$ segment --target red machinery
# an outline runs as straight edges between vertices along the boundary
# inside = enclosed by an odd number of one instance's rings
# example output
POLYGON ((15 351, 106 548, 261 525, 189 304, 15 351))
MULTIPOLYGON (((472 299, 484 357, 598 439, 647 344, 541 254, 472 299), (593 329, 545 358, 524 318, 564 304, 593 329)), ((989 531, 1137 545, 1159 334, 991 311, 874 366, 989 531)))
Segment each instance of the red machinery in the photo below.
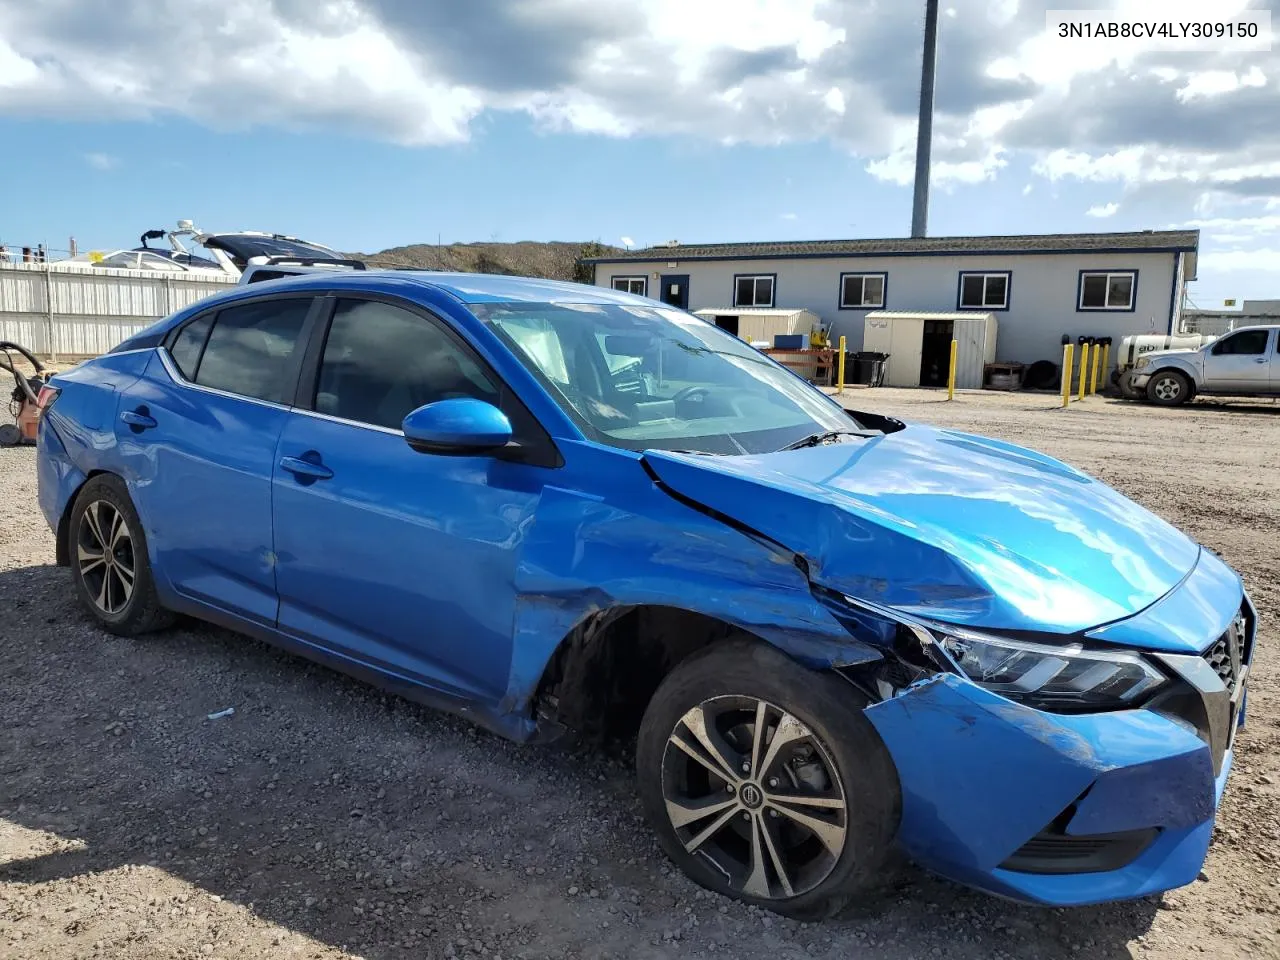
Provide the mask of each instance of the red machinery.
POLYGON ((13 377, 15 386, 11 393, 10 411, 14 419, 14 424, 0 424, 0 446, 7 447, 35 443, 39 417, 44 405, 57 392, 46 385, 52 375, 30 351, 18 344, 0 340, 0 370, 7 370, 13 377), (14 353, 18 354, 28 362, 34 372, 30 377, 18 368, 14 353))

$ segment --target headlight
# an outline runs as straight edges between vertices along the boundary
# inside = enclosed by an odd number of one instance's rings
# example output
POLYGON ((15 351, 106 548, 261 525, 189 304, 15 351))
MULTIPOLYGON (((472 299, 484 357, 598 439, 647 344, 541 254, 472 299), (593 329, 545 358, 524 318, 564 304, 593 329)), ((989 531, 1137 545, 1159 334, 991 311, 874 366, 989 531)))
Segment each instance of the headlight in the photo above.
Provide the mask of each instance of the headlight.
POLYGON ((1142 657, 1134 653, 1091 650, 1076 644, 1050 646, 974 633, 949 630, 938 634, 938 643, 964 675, 990 691, 1039 709, 1066 711, 1113 708, 1136 704, 1147 694, 1166 681, 1164 675, 1142 657))
POLYGON ((1135 360, 1134 369, 1140 369, 1148 365, 1151 359, 1149 356, 1140 356, 1135 360))

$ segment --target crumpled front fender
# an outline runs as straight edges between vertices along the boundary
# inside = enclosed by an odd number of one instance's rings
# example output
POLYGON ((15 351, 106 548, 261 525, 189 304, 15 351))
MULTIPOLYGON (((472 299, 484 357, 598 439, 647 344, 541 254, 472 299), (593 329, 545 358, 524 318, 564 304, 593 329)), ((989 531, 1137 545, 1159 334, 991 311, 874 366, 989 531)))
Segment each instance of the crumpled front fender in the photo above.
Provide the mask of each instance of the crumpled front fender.
POLYGON ((673 607, 715 618, 765 639, 805 665, 820 669, 879 660, 880 651, 857 640, 814 598, 809 582, 789 552, 721 522, 667 496, 638 471, 643 487, 607 500, 568 489, 545 487, 523 545, 515 577, 517 604, 511 676, 504 709, 526 710, 555 648, 577 627, 603 611, 646 605, 673 607))

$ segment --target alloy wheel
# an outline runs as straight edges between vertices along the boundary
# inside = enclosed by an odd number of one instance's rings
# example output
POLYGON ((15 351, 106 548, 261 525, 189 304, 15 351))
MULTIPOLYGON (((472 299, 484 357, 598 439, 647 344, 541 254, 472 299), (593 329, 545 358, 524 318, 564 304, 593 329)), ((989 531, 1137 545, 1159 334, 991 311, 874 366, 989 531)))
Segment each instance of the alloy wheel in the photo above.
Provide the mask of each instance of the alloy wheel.
POLYGON ((663 758, 662 789, 668 817, 686 851, 707 861, 734 893, 761 899, 783 899, 802 895, 822 883, 834 869, 847 843, 848 813, 844 789, 832 756, 813 731, 795 716, 767 701, 743 695, 711 698, 685 713, 669 736, 663 758))
POLYGON ((1152 388, 1156 398, 1163 401, 1174 401, 1182 394, 1182 385, 1178 377, 1167 376, 1157 379, 1152 388))
POLYGON ((91 600, 100 612, 107 615, 118 615, 128 604, 133 594, 135 582, 135 558, 132 538, 125 518, 117 507, 105 500, 94 500, 83 510, 77 532, 76 554, 79 573, 91 600))

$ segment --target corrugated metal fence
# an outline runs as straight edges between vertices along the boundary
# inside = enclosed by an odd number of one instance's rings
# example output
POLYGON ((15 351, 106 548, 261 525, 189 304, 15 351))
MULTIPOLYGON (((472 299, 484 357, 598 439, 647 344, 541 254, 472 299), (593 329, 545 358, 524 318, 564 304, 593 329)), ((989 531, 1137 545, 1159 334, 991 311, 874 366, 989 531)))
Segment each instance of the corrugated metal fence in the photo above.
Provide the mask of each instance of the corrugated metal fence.
POLYGON ((93 267, 70 267, 54 264, 20 263, 0 265, 0 340, 17 341, 39 355, 57 358, 93 356, 106 352, 127 337, 175 311, 235 284, 235 278, 209 274, 133 271, 93 267))

